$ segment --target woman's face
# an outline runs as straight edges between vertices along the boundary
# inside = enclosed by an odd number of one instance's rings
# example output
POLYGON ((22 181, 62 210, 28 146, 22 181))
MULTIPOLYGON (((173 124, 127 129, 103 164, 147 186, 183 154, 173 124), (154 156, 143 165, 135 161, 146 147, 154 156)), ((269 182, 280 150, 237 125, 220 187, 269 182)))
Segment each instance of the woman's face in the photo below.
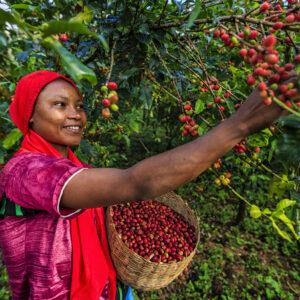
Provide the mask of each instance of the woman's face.
POLYGON ((65 157, 68 155, 68 147, 77 145, 80 143, 86 121, 86 115, 83 106, 83 102, 74 87, 66 81, 62 79, 58 79, 45 86, 37 98, 35 108, 30 120, 31 129, 41 136, 65 157))

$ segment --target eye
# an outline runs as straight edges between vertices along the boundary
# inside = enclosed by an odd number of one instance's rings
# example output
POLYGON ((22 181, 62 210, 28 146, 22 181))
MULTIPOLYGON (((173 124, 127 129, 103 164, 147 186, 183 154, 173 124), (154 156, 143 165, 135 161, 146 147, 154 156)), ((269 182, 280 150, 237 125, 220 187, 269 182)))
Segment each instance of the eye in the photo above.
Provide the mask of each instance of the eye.
POLYGON ((84 110, 84 104, 82 103, 77 105, 77 109, 82 110, 84 110))
POLYGON ((56 106, 60 106, 61 107, 65 106, 65 103, 62 101, 57 101, 57 103, 56 101, 54 105, 56 106))

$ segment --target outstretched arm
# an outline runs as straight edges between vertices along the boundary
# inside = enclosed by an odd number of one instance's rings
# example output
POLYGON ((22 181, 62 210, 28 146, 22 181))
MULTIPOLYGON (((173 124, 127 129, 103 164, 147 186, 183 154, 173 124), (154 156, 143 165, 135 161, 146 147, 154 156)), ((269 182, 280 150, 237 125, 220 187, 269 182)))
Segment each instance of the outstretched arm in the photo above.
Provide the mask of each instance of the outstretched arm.
MULTIPOLYGON (((175 189, 195 178, 215 162, 218 158, 226 153, 237 143, 247 136, 268 126, 283 113, 282 109, 275 103, 269 106, 265 106, 256 88, 252 93, 238 111, 229 118, 202 136, 193 141, 158 155, 146 159, 125 170, 106 168, 98 168, 85 170, 81 172, 72 179, 65 188, 62 200, 62 206, 69 208, 86 208, 97 207, 149 199, 175 189)), ((289 81, 296 81, 295 77, 289 81)))

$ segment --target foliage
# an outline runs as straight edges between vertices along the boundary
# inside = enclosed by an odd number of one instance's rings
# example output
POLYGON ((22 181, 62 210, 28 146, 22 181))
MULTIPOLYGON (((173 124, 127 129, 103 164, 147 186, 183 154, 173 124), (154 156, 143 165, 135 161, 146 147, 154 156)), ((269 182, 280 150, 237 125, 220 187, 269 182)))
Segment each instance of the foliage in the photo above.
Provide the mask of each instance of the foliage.
MULTIPOLYGON (((213 36, 215 29, 223 29, 237 39, 247 24, 259 34, 255 44, 248 40, 238 40, 245 48, 258 47, 260 42, 276 21, 269 12, 259 13, 260 1, 138 1, 134 0, 108 1, 44 1, 28 0, 21 2, 9 0, 0 7, 0 163, 2 167, 19 147, 21 134, 13 125, 8 110, 17 82, 21 77, 36 70, 48 69, 60 72, 72 78, 83 94, 89 121, 85 133, 85 138, 75 152, 80 159, 96 167, 127 167, 146 157, 165 151, 195 138, 190 134, 183 135, 185 123, 178 121, 179 115, 188 115, 195 123, 194 130, 199 137, 233 114, 239 105, 243 103, 253 89, 245 81, 253 66, 239 55, 240 47, 225 46, 222 40, 213 36), (108 119, 103 117, 101 102, 104 96, 100 88, 111 80, 118 84, 119 110, 111 112, 112 116, 108 119), (191 111, 184 108, 186 103, 192 106, 191 111), (216 97, 221 97, 221 102, 216 101, 216 97), (67 33, 67 40, 61 38, 67 33)), ((240 143, 247 148, 242 153, 233 149, 201 176, 202 190, 190 190, 189 195, 194 193, 202 205, 191 203, 197 212, 208 211, 212 201, 219 203, 226 212, 236 212, 222 215, 221 221, 236 224, 247 224, 247 230, 256 232, 259 237, 263 234, 266 245, 272 247, 268 237, 275 240, 278 245, 286 242, 274 236, 275 231, 293 244, 300 234, 299 154, 299 107, 293 102, 290 107, 280 103, 293 114, 280 120, 272 126, 240 143), (244 219, 247 206, 253 219, 244 219), (230 182, 224 181, 226 174, 230 174, 230 182), (237 199, 235 204, 231 203, 232 198, 237 199)), ((273 6, 281 4, 283 11, 278 13, 279 21, 284 21, 284 30, 276 31, 277 42, 276 49, 279 54, 281 66, 292 61, 299 50, 299 22, 289 23, 285 21, 286 13, 299 13, 299 4, 271 0, 273 6)), ((188 282, 183 292, 193 297, 202 289, 201 297, 217 297, 221 295, 211 295, 211 275, 224 285, 222 297, 230 299, 229 285, 221 277, 222 267, 211 270, 212 259, 207 265, 196 262, 194 268, 198 283, 188 282)), ((265 294, 255 293, 258 297, 270 299, 274 297, 293 299, 291 295, 284 291, 280 282, 282 275, 259 269, 261 275, 257 282, 267 286, 265 294)), ((230 260, 230 254, 212 253, 208 252, 222 265, 224 257, 230 260)), ((247 290, 258 289, 254 277, 250 277, 247 290)), ((246 243, 249 236, 242 238, 239 231, 235 241, 239 239, 246 243)), ((209 218, 207 231, 214 232, 209 218)), ((252 297, 243 289, 244 298, 252 297)))

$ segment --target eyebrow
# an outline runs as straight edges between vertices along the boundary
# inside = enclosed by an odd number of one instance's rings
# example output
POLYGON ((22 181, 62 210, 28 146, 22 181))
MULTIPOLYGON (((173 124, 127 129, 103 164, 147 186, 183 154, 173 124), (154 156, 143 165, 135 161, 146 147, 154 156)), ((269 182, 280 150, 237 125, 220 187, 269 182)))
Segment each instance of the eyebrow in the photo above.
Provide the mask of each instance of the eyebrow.
MULTIPOLYGON (((54 95, 53 98, 61 98, 67 100, 69 100, 69 98, 62 95, 54 95)), ((78 102, 83 102, 83 100, 79 98, 75 101, 78 102)))

